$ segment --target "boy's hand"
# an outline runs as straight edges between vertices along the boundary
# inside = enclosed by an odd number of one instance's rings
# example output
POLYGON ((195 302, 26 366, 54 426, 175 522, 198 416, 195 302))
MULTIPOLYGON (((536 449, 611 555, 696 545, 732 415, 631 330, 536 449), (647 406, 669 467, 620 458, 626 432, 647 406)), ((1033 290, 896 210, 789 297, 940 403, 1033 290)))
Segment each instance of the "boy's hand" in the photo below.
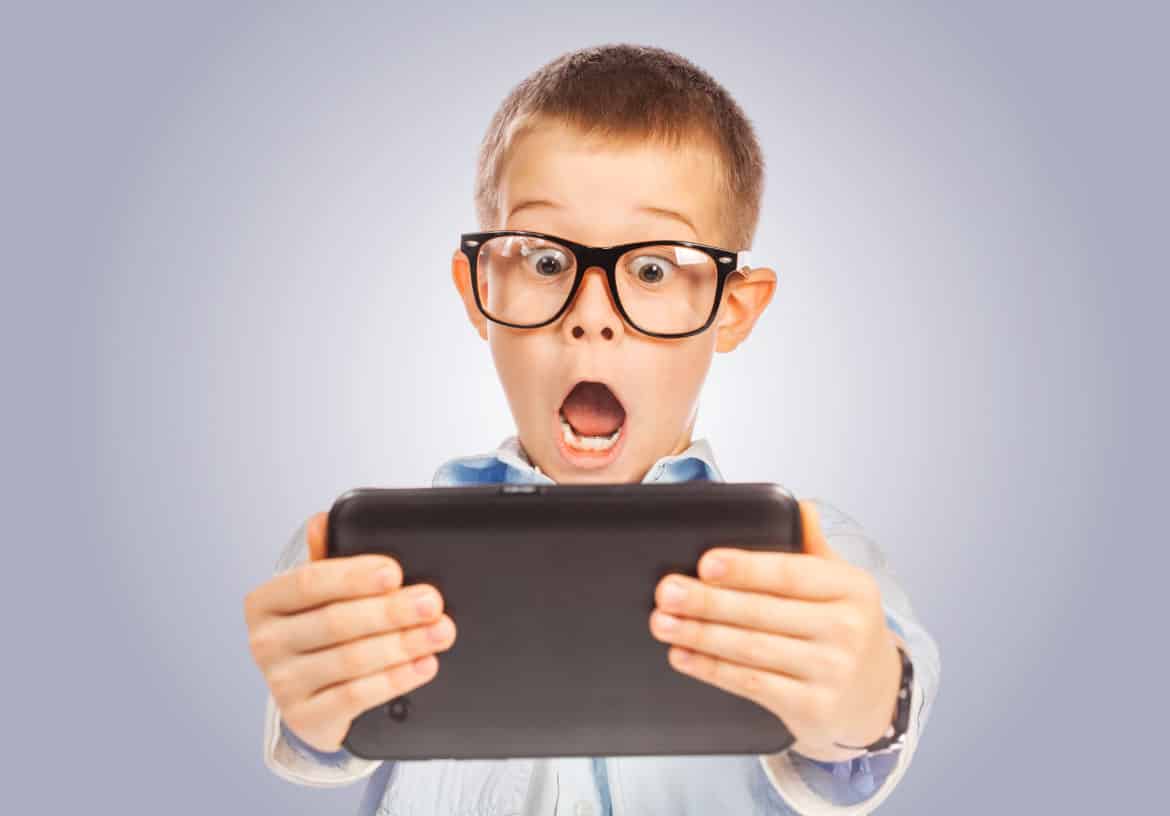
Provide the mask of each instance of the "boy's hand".
POLYGON ((338 751, 353 719, 365 710, 388 701, 433 679, 437 671, 435 652, 449 649, 455 638, 455 624, 443 611, 443 598, 434 586, 422 584, 402 588, 403 572, 396 559, 374 554, 326 559, 326 512, 313 515, 308 524, 309 562, 267 581, 246 595, 244 606, 251 650, 287 726, 314 749, 327 752, 338 751), (430 609, 422 610, 415 605, 422 597, 430 599, 430 609))
POLYGON ((828 548, 811 502, 799 504, 804 530, 804 553, 781 553, 725 548, 709 549, 699 561, 699 579, 677 573, 664 577, 655 590, 656 608, 649 617, 652 635, 672 645, 667 657, 676 670, 760 704, 778 716, 797 739, 792 749, 815 760, 838 761, 858 754, 833 746, 833 742, 862 747, 880 738, 893 720, 900 675, 896 636, 887 626, 876 581, 864 570, 849 563, 828 548), (669 601, 666 587, 676 584, 687 590, 684 599, 669 601), (715 568, 716 558, 726 566, 720 574, 715 568))

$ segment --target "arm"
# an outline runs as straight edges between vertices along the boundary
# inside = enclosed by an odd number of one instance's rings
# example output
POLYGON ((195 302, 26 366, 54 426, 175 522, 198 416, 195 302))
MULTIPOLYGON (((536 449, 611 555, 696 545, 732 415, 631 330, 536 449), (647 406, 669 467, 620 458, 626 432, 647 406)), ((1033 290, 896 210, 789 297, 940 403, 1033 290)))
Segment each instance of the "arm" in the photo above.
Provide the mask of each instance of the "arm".
POLYGON ((907 651, 914 666, 909 727, 902 747, 896 751, 874 757, 830 762, 811 759, 791 750, 758 758, 774 790, 788 806, 801 815, 869 813, 886 799, 908 768, 937 693, 941 665, 937 644, 915 617, 907 595, 895 579, 881 551, 856 522, 825 502, 814 500, 826 539, 832 548, 852 563, 865 569, 875 578, 880 588, 887 623, 907 651))
MULTIPOLYGON (((318 751, 303 741, 284 724, 271 693, 269 693, 266 708, 263 750, 264 764, 278 776, 300 785, 320 787, 334 787, 347 785, 372 774, 380 764, 381 760, 367 760, 353 755, 343 747, 336 752, 329 753, 318 751)), ((277 560, 276 574, 286 572, 308 561, 307 528, 305 523, 292 537, 277 560)))

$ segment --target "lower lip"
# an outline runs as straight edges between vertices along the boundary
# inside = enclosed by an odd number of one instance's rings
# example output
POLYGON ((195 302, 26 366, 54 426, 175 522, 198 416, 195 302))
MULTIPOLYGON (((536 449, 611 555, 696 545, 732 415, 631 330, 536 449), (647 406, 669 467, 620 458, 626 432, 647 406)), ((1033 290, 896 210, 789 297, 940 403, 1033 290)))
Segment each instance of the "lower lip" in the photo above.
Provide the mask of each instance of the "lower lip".
POLYGON ((554 416, 553 432, 557 448, 563 460, 572 467, 588 470, 595 470, 603 468, 612 463, 620 455, 629 434, 628 425, 628 415, 623 423, 620 436, 614 445, 606 451, 580 451, 569 446, 564 440, 559 409, 554 416))

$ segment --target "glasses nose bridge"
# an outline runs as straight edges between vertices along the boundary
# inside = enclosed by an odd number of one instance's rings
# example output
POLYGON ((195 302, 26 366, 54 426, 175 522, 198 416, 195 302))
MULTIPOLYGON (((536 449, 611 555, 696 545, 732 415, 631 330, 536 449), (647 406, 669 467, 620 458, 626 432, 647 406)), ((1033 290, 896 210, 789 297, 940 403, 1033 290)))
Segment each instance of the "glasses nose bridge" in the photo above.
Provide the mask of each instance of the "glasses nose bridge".
POLYGON ((584 284, 586 271, 594 267, 600 268, 603 272, 603 285, 615 307, 619 302, 619 296, 615 289, 615 283, 616 263, 623 251, 609 247, 588 247, 576 246, 574 250, 579 270, 577 291, 574 291, 572 300, 576 301, 580 289, 584 284))
POLYGON ((602 271, 603 288, 618 318, 624 320, 614 284, 615 265, 622 251, 606 247, 578 246, 572 247, 578 269, 576 283, 565 307, 570 310, 580 299, 581 291, 585 286, 586 272, 590 269, 596 267, 602 271))
POLYGON ((616 262, 619 253, 611 248, 588 247, 577 247, 575 251, 577 261, 583 278, 585 271, 596 266, 605 271, 607 279, 613 271, 613 266, 616 262))

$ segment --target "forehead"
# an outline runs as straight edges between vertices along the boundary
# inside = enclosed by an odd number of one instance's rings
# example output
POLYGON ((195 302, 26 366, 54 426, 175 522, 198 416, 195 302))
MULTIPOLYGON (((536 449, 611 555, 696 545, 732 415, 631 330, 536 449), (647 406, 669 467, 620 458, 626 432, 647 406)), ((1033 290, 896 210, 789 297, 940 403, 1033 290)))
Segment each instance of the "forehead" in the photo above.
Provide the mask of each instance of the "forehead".
POLYGON ((542 123, 517 135, 500 180, 500 216, 503 227, 545 231, 588 244, 606 245, 660 238, 717 243, 720 166, 716 153, 701 142, 676 147, 643 140, 617 141, 585 136, 581 131, 561 123, 542 123))

